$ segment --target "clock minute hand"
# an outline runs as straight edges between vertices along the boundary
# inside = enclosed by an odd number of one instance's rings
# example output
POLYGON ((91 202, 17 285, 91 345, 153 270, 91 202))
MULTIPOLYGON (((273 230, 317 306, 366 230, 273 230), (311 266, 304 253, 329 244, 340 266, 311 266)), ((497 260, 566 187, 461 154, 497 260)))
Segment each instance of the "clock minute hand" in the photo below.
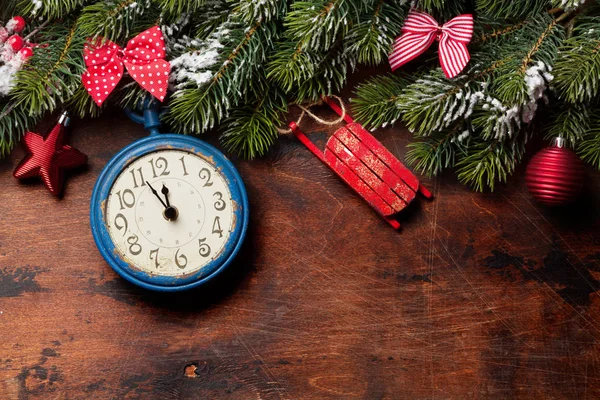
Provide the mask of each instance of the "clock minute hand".
POLYGON ((147 180, 146 183, 150 188, 150 189, 154 195, 158 198, 161 203, 165 208, 165 209, 169 208, 162 199, 158 193, 147 180))

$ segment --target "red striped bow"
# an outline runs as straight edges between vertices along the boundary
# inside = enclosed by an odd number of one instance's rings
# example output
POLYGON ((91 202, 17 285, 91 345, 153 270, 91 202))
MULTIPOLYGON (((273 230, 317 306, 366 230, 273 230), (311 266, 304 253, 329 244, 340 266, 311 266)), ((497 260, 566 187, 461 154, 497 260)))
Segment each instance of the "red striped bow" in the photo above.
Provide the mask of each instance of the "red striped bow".
POLYGON ((470 42, 473 31, 473 16, 469 14, 463 14, 456 17, 441 26, 433 17, 423 12, 411 10, 408 15, 402 28, 402 35, 397 38, 394 44, 392 53, 390 54, 389 61, 393 71, 421 54, 437 39, 439 43, 439 58, 442 69, 447 78, 452 78, 459 74, 470 60, 470 56, 466 45, 470 42))
POLYGON ((127 69, 128 73, 146 90, 161 101, 166 97, 170 68, 169 62, 163 59, 166 55, 163 35, 158 26, 156 26, 141 33, 129 41, 124 50, 114 43, 108 40, 103 42, 101 38, 94 44, 86 44, 84 50, 84 56, 87 69, 82 75, 82 83, 97 104, 101 105, 119 82, 123 74, 123 65, 127 69))

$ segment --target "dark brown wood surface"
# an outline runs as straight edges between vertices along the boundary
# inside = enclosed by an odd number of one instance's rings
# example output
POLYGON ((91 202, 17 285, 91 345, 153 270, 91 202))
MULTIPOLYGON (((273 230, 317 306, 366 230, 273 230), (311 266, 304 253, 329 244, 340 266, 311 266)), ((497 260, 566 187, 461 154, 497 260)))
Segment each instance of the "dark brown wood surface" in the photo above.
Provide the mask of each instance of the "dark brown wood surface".
MULTIPOLYGON (((20 146, 0 164, 0 399, 189 398, 274 399, 485 398, 520 398, 591 399, 600 397, 600 221, 600 175, 592 171, 585 195, 575 206, 555 211, 535 205, 525 189, 522 169, 494 194, 477 194, 458 183, 452 174, 422 181, 436 195, 433 202, 420 200, 402 215, 403 231, 395 232, 293 137, 281 139, 271 156, 254 162, 235 161, 246 184, 251 205, 251 222, 245 248, 227 275, 211 286, 178 295, 152 294, 127 283, 113 272, 97 251, 89 227, 89 200, 94 183, 106 162, 121 148, 144 135, 143 129, 118 112, 95 121, 75 121, 71 143, 89 155, 89 168, 69 178, 63 200, 54 199, 40 183, 18 183, 11 174, 24 152, 20 146)), ((399 127, 374 132, 385 146, 402 159, 411 134, 399 127)), ((329 131, 306 121, 302 128, 323 145, 329 131)), ((320 109, 320 115, 333 118, 333 113, 320 109)))

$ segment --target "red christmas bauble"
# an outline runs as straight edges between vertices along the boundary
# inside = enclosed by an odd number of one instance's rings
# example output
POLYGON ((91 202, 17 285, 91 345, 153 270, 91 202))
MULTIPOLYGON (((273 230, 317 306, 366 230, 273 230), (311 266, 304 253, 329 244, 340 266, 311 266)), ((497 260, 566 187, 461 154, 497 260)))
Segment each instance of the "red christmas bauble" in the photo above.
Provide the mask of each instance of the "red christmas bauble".
POLYGON ((585 171, 583 163, 574 152, 564 147, 564 139, 557 138, 554 145, 542 150, 535 155, 530 162, 527 168, 525 176, 526 183, 530 193, 534 198, 545 205, 554 206, 558 206, 567 204, 575 200, 582 191, 585 178, 585 171))
POLYGON ((22 47, 23 49, 23 39, 18 35, 11 35, 13 36, 9 37, 6 43, 11 47, 14 52, 19 51, 22 47))

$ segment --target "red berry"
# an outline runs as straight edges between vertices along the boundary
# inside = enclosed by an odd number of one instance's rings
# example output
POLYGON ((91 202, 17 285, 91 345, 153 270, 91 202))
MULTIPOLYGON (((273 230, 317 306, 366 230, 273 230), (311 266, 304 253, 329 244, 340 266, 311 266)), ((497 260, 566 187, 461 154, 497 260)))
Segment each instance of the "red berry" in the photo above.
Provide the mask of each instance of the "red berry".
POLYGON ((18 16, 14 16, 7 24, 7 28, 12 31, 18 33, 22 32, 25 26, 25 21, 22 17, 18 16))
POLYGON ((33 52, 32 48, 28 47, 23 47, 19 52, 20 55, 22 56, 23 60, 26 60, 32 56, 33 56, 33 52))
POLYGON ((18 35, 13 35, 7 40, 7 44, 11 47, 14 52, 19 51, 22 47, 23 49, 23 39, 18 35))

